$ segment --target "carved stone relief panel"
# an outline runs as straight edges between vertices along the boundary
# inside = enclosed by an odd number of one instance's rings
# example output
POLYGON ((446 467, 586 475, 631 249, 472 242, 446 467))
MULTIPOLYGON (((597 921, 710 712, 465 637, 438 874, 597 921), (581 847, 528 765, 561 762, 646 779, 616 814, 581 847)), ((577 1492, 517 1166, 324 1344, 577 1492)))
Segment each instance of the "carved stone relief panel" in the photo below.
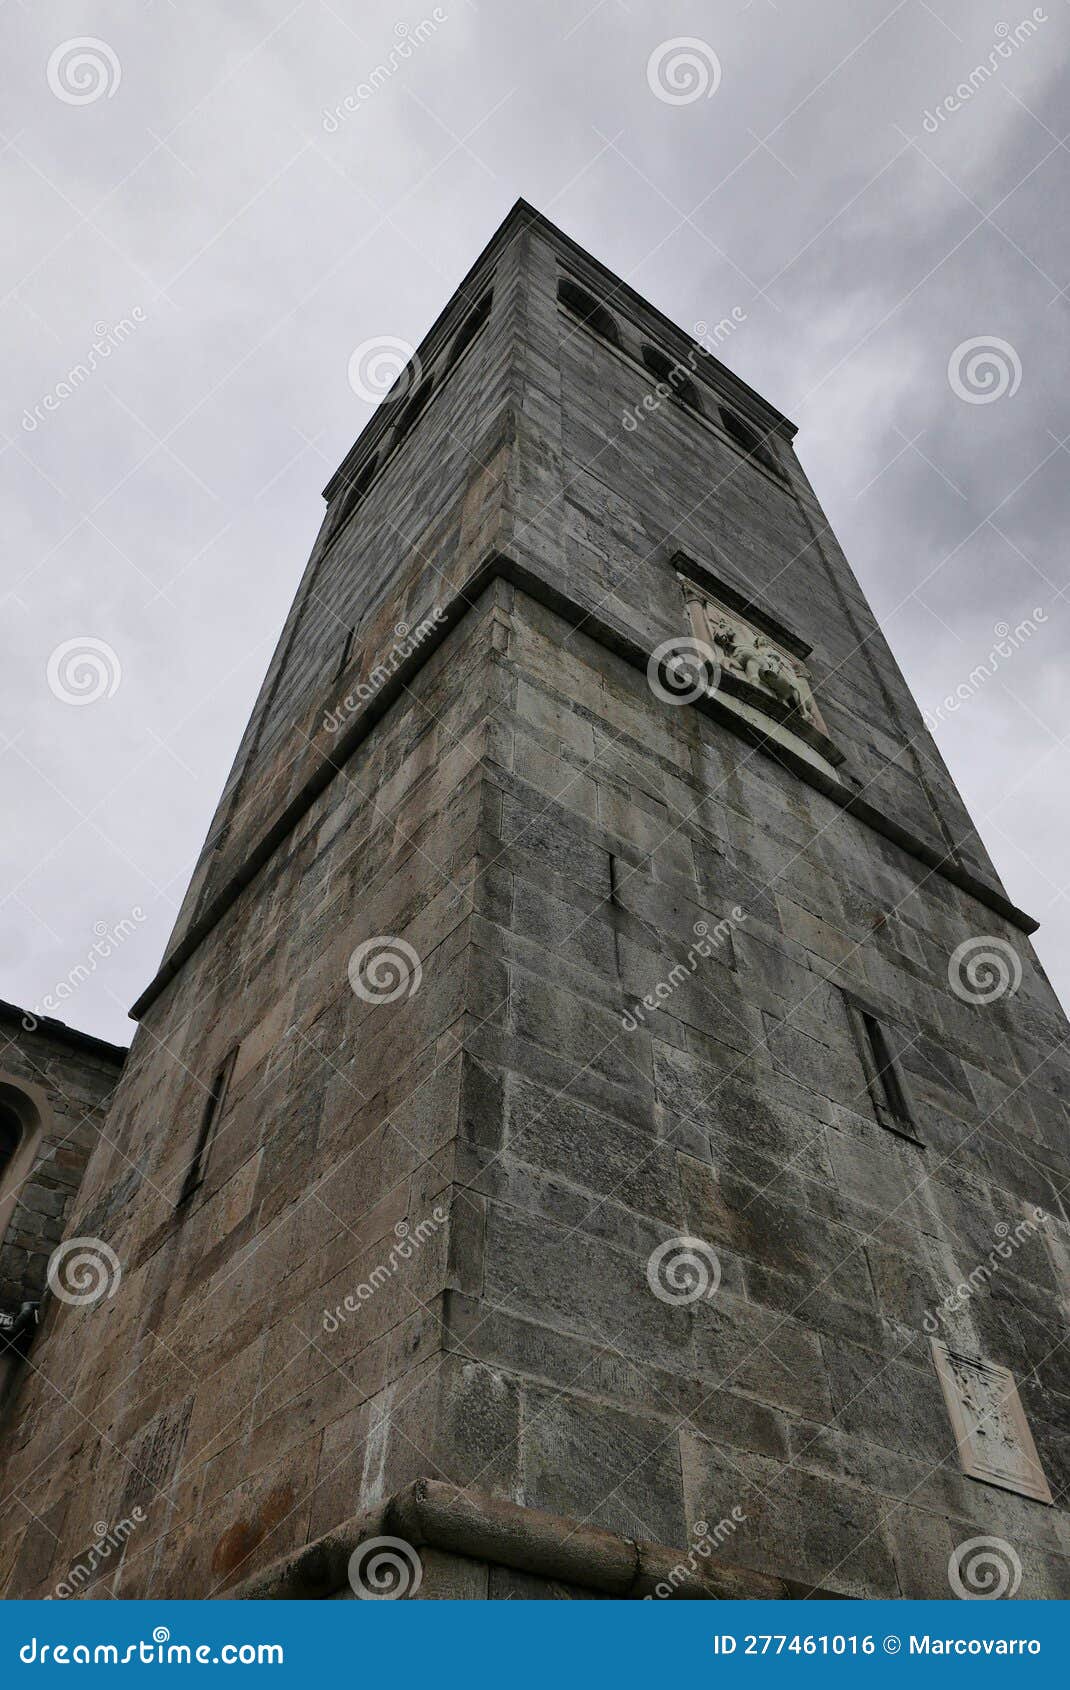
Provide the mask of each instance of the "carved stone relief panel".
POLYGON ((748 621, 743 615, 717 602, 708 591, 681 577, 694 636, 711 647, 720 665, 722 674, 737 683, 751 703, 770 707, 770 712, 778 721, 795 712, 802 722, 826 738, 828 733, 814 697, 806 664, 777 640, 748 621))
POLYGON ((970 1476, 1050 1504, 1053 1499, 1041 1466, 1012 1374, 1006 1368, 960 1354, 935 1338, 931 1342, 934 1360, 956 1439, 963 1471, 970 1476))

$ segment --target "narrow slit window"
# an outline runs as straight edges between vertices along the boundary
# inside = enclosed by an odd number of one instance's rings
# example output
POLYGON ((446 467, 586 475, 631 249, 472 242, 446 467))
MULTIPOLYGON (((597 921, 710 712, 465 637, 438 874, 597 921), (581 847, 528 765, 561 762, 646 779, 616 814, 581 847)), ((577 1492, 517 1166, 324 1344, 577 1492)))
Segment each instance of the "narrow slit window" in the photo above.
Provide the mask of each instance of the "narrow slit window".
POLYGON ((234 1046, 227 1055, 216 1074, 205 1102, 196 1148, 178 1200, 180 1205, 189 1200, 203 1182, 218 1123, 225 1106, 226 1097, 238 1047, 234 1046))
POLYGON ((876 1013, 863 1004, 851 1003, 849 1007, 856 1032, 868 1090, 878 1122, 884 1127, 918 1144, 922 1143, 914 1106, 896 1049, 895 1037, 876 1013))
POLYGON ((348 628, 345 636, 339 661, 335 674, 335 680, 339 679, 343 673, 349 661, 352 651, 355 633, 355 625, 348 628))

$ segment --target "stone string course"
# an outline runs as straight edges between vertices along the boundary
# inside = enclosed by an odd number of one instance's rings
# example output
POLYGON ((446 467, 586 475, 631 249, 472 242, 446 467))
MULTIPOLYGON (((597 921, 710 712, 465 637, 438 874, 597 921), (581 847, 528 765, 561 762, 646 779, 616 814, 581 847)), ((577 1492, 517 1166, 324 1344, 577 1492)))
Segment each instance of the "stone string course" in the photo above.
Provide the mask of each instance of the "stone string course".
MULTIPOLYGON (((103 1590, 135 1598, 240 1593, 267 1570, 428 1480, 668 1552, 738 1506, 746 1519, 717 1549, 724 1575, 861 1596, 945 1596, 951 1549, 982 1533, 1005 1538, 1022 1562, 1021 1596, 1070 1595, 1070 1385, 1063 1334, 1070 1287, 1067 1023, 1021 927, 736 733, 714 712, 661 704, 634 663, 592 632, 597 616, 647 651, 682 628, 673 555, 691 554, 814 646, 808 661, 824 718, 859 793, 998 897, 1003 889, 790 448, 790 428, 725 371, 700 377, 773 434, 784 481, 744 459, 723 433, 669 402, 625 436, 621 411, 640 396, 639 341, 676 351, 671 326, 627 290, 614 297, 626 345, 613 350, 556 304, 558 271, 612 291, 593 261, 520 207, 475 269, 473 292, 494 272, 492 318, 329 549, 262 695, 173 940, 171 955, 225 886, 235 893, 148 1006, 72 1224, 97 1224, 124 1266, 119 1294, 89 1309, 51 1307, 0 1446, 0 1587, 8 1597, 47 1595, 102 1521, 146 1512, 103 1590), (955 1342, 1013 1371, 1056 1505, 1048 1507, 961 1474, 923 1320, 1035 1205, 1049 1218, 956 1315, 955 1342), (491 579, 242 886, 234 877, 319 767, 318 724, 391 647, 394 627, 453 597, 498 553, 541 586, 491 579), (910 1031, 903 1057, 925 1148, 889 1134, 875 1121, 841 986, 910 1031), (707 1240, 722 1265, 714 1298, 674 1307, 651 1294, 645 1264, 659 1243, 681 1233, 707 1240), (950 953, 979 932, 1009 943, 1024 966, 1018 994, 984 1006, 961 1001, 947 981, 950 953), (385 1005, 363 1001, 346 978, 353 947, 371 935, 401 936, 422 960, 420 989, 385 1005), (204 1184, 186 1211, 173 1207, 200 1125, 200 1087, 235 1043, 239 1049, 204 1184), (624 1032, 626 1010, 736 905, 744 919, 643 1026, 624 1032), (437 1205, 450 1216, 336 1333, 322 1322, 437 1205), (338 678, 337 627, 357 624, 351 664, 338 678)), ((432 1543, 445 1589, 480 1597, 585 1593, 591 1583, 561 1581, 432 1543)))

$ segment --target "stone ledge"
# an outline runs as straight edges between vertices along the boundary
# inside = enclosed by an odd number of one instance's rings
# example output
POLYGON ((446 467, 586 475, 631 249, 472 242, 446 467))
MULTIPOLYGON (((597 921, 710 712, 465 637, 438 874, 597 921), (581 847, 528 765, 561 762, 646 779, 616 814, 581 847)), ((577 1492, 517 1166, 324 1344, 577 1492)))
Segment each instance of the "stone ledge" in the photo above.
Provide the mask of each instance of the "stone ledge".
POLYGON ((401 1538, 415 1549, 432 1548, 619 1599, 636 1600, 663 1594, 667 1584, 670 1598, 720 1600, 819 1599, 851 1600, 843 1593, 702 1559, 697 1553, 629 1539, 609 1531, 441 1481, 420 1478, 380 1506, 352 1517, 312 1544, 283 1557, 223 1595, 238 1600, 326 1599, 347 1587, 349 1557, 364 1540, 385 1535, 401 1538))
MULTIPOLYGON (((650 654, 628 632, 507 555, 496 551, 466 580, 444 607, 437 629, 400 666, 331 745, 329 735, 320 733, 312 746, 321 759, 267 832, 249 850, 243 862, 167 957, 129 1013, 139 1020, 188 960, 398 698, 411 688, 415 675, 492 584, 500 578, 584 632, 585 637, 611 651, 645 674, 650 654)), ((745 720, 715 697, 701 697, 689 706, 713 717, 742 739, 777 759, 795 774, 929 868, 1028 935, 1040 924, 936 847, 886 815, 832 773, 825 774, 804 757, 745 720)))

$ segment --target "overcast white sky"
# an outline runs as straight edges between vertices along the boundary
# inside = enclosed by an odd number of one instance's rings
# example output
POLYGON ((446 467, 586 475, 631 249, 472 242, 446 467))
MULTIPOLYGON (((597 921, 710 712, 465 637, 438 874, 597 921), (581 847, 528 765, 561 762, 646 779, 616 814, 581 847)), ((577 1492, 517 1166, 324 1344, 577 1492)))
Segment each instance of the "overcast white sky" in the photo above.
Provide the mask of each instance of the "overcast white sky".
POLYGON ((1 5, 4 413, 0 419, 4 617, 0 997, 39 1006, 122 920, 135 930, 60 1009, 71 1024, 125 1043, 133 1029, 124 1012, 153 973, 319 521, 321 488, 371 413, 346 381, 350 352, 373 335, 418 341, 513 200, 521 193, 683 326, 746 314, 720 355, 799 424, 798 451, 923 708, 932 709, 993 650, 994 628, 1042 612, 1034 634, 937 727, 937 738, 1014 900, 1041 919, 1038 950, 1064 1000, 1070 997, 1070 909, 1066 894, 1068 679, 1068 247, 1067 0, 1009 7, 1000 0, 733 0, 709 5, 646 0, 444 0, 443 5, 247 0, 238 8, 159 0, 36 5, 1 5), (647 76, 652 53, 673 37, 695 37, 716 90, 681 104, 657 97, 647 76), (65 702, 64 644, 103 641, 108 691, 89 705, 65 702), (947 373, 958 346, 998 340, 995 387, 965 400, 947 373), (424 18, 434 25, 382 85, 333 127, 323 122, 424 18), (121 319, 133 326, 69 394, 64 378, 121 319), (955 111, 941 106, 978 64, 990 68, 955 111), (81 69, 64 45, 83 36, 97 41, 81 69))

